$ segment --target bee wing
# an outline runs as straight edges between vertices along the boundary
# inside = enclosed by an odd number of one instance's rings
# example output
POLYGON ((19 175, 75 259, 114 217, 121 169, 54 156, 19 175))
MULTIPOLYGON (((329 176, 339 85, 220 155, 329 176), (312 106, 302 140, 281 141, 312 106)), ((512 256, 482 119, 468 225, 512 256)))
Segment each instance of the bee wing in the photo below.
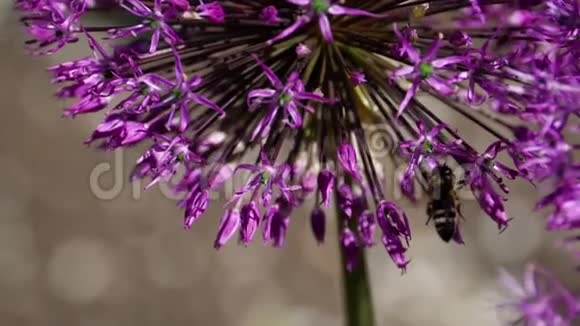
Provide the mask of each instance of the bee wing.
POLYGON ((466 184, 467 184, 465 179, 461 179, 463 180, 460 180, 456 182, 456 186, 457 190, 461 190, 462 188, 466 186, 466 184))
MULTIPOLYGON (((456 208, 457 214, 461 221, 465 221, 464 214, 463 216, 462 209, 462 204, 459 202, 458 201, 456 208)), ((460 222, 458 219, 458 223, 460 222)))
POLYGON ((429 223, 432 219, 433 207, 433 203, 431 202, 429 202, 427 206, 427 210, 426 211, 428 218, 425 224, 426 225, 430 224, 429 223))

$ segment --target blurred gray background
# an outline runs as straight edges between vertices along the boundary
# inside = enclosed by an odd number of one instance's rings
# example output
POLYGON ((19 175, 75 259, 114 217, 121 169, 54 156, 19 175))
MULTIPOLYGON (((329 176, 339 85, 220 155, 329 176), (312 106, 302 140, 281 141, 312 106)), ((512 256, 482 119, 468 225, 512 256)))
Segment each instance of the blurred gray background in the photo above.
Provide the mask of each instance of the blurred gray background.
MULTIPOLYGON (((336 237, 331 234, 324 246, 317 246, 310 234, 307 211, 297 211, 292 219, 287 247, 283 249, 266 248, 258 241, 248 248, 237 247, 234 241, 217 253, 212 246, 221 209, 217 204, 189 231, 182 230, 182 211, 156 187, 144 193, 126 181, 131 167, 140 152, 136 150, 112 155, 81 144, 98 122, 98 117, 79 117, 73 121, 60 118, 64 104, 51 95, 57 89, 49 84, 48 66, 89 53, 84 44, 73 46, 53 57, 33 57, 26 54, 23 45, 25 37, 8 0, 0 3, 0 96, 3 121, 0 136, 0 325, 15 326, 35 325, 60 326, 172 325, 279 326, 340 325, 342 321, 340 276, 336 237), (97 195, 90 183, 91 174, 99 176, 100 188, 111 191, 97 195)), ((519 274, 526 262, 538 262, 553 270, 568 286, 580 289, 580 284, 569 255, 554 245, 556 237, 544 233, 542 216, 531 212, 532 203, 539 195, 528 185, 515 183, 509 205, 510 213, 517 219, 507 231, 498 236, 496 226, 470 202, 464 203, 466 246, 446 245, 438 239, 433 228, 425 226, 424 202, 416 209, 407 206, 415 235, 409 254, 413 260, 406 275, 401 276, 380 245, 369 252, 372 287, 379 325, 502 325, 505 317, 497 315, 495 305, 508 299, 496 280, 499 266, 519 274)))

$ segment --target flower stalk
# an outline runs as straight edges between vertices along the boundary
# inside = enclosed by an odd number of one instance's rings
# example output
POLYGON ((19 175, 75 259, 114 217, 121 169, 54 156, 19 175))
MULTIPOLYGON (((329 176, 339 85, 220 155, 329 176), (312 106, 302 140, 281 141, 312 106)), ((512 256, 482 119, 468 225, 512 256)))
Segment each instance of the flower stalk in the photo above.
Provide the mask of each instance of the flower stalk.
MULTIPOLYGON (((356 258, 357 264, 350 272, 346 267, 351 257, 346 247, 340 245, 341 267, 341 279, 343 290, 343 307, 345 322, 345 326, 372 326, 376 325, 368 272, 366 263, 365 250, 358 250, 356 258)), ((337 230, 340 235, 343 230, 343 226, 347 219, 340 209, 336 209, 337 214, 339 221, 337 230)), ((349 228, 356 229, 356 222, 351 218, 349 228)))

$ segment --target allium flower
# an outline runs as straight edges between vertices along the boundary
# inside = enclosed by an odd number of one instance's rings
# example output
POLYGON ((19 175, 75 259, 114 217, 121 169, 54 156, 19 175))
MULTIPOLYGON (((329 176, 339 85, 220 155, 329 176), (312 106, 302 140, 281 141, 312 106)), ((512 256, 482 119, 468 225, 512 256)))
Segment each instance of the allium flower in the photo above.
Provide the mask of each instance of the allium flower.
POLYGON ((551 275, 547 272, 534 265, 529 265, 526 270, 522 283, 505 271, 501 271, 501 277, 505 287, 511 293, 509 301, 499 306, 502 309, 508 309, 514 311, 518 317, 517 323, 524 325, 544 325, 563 326, 574 325, 580 318, 580 294, 570 292, 551 275))
POLYGON ((364 16, 368 17, 381 18, 381 16, 364 10, 346 7, 332 2, 335 0, 287 0, 285 1, 304 8, 306 13, 295 20, 295 22, 285 29, 273 39, 269 40, 269 43, 277 42, 288 37, 301 28, 313 20, 317 20, 322 37, 328 42, 332 42, 333 40, 332 28, 329 20, 328 15, 335 16, 340 16, 344 15, 353 16, 364 16))
MULTIPOLYGON (((214 244, 219 249, 238 233, 241 244, 247 245, 260 233, 265 244, 282 247, 294 219, 308 219, 317 243, 326 240, 328 211, 333 204, 339 214, 340 243, 348 270, 356 270, 362 249, 381 242, 393 262, 402 269, 408 268, 412 231, 408 220, 427 220, 427 215, 408 216, 387 193, 365 124, 374 123, 384 131, 393 163, 405 171, 399 182, 405 196, 414 200, 417 188, 427 190, 434 170, 445 161, 453 169, 465 171, 465 179, 459 181, 469 188, 483 211, 503 230, 511 219, 505 205, 509 192, 505 179, 521 178, 552 190, 537 206, 554 208, 547 221, 548 230, 578 230, 580 223, 578 145, 569 140, 579 132, 577 118, 580 113, 580 7, 576 0, 498 1, 393 2, 387 1, 278 0, 267 1, 103 0, 16 0, 35 54, 51 55, 71 42, 88 42, 88 56, 52 67, 53 83, 64 84, 56 95, 77 101, 64 111, 67 117, 96 112, 106 115, 87 141, 108 150, 142 144, 150 146, 137 162, 132 178, 150 178, 151 185, 163 180, 172 182, 175 192, 184 194, 178 205, 184 209, 184 228, 189 228, 203 215, 213 198, 209 194, 245 171, 247 180, 227 199, 214 244), (104 10, 127 17, 127 23, 96 24, 86 18, 94 10, 104 10), (445 119, 451 114, 465 118, 473 129, 468 133, 445 119), (484 151, 467 136, 476 134, 478 139, 493 139, 484 151), (444 106, 445 115, 425 102, 426 98, 434 99, 444 106), (291 216, 302 205, 309 205, 311 215, 291 216)), ((572 248, 580 237, 574 234, 567 241, 572 248)), ((454 241, 463 242, 458 228, 454 241)))
POLYGON ((120 2, 120 6, 141 20, 141 23, 130 27, 114 28, 110 29, 109 33, 112 38, 125 38, 129 36, 136 36, 142 33, 153 31, 150 44, 149 52, 152 53, 156 51, 162 37, 168 44, 175 44, 179 41, 179 37, 171 28, 167 21, 173 18, 170 13, 164 11, 162 7, 162 0, 155 0, 152 8, 150 8, 139 0, 124 0, 120 2))

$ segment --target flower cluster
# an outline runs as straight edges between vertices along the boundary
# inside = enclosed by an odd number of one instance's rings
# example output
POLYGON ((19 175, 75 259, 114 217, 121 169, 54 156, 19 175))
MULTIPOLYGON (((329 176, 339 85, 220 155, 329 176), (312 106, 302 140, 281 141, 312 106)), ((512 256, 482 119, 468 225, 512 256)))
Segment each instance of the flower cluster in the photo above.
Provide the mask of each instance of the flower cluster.
POLYGON ((565 288, 549 273, 534 265, 530 264, 525 271, 522 283, 518 282, 514 277, 505 271, 501 271, 501 278, 504 286, 511 294, 511 301, 505 303, 500 306, 501 308, 515 312, 518 317, 514 324, 520 323, 523 325, 547 325, 562 326, 573 325, 574 322, 580 320, 580 294, 575 294, 565 288))
MULTIPOLYGON (((324 242, 326 211, 334 199, 342 225, 341 242, 348 259, 346 268, 353 269, 360 249, 374 245, 376 235, 398 268, 406 269, 411 233, 407 215, 387 195, 364 126, 371 121, 386 131, 394 164, 407 166, 399 182, 404 195, 414 201, 418 186, 427 191, 432 173, 443 161, 465 171, 464 184, 470 189, 484 212, 503 230, 511 219, 504 206, 509 191, 504 179, 520 178, 553 186, 553 191, 537 205, 554 207, 546 225, 549 230, 577 230, 580 226, 580 167, 573 154, 580 147, 569 140, 580 131, 577 118, 580 113, 580 5, 576 0, 494 1, 453 0, 444 2, 368 0, 357 1, 311 0, 231 1, 165 0, 15 0, 31 40, 27 43, 33 53, 51 55, 72 42, 88 42, 92 55, 50 68, 55 83, 64 84, 56 96, 76 100, 65 112, 65 117, 101 111, 107 113, 88 141, 108 150, 145 143, 151 146, 138 161, 133 176, 157 181, 174 179, 179 168, 186 172, 175 184, 175 191, 183 193, 184 225, 187 229, 204 214, 210 202, 210 193, 245 170, 248 180, 227 202, 214 245, 218 249, 238 233, 240 242, 248 245, 259 231, 265 243, 283 247, 293 210, 304 205, 313 205, 310 223, 317 242, 324 242), (462 117, 482 133, 496 139, 485 149, 478 148, 418 97, 419 92, 445 105, 449 113, 462 117), (123 24, 95 25, 84 17, 101 12, 127 16, 123 24), (501 154, 509 163, 498 161, 501 154)), ((459 228, 453 239, 462 242, 459 228)))

